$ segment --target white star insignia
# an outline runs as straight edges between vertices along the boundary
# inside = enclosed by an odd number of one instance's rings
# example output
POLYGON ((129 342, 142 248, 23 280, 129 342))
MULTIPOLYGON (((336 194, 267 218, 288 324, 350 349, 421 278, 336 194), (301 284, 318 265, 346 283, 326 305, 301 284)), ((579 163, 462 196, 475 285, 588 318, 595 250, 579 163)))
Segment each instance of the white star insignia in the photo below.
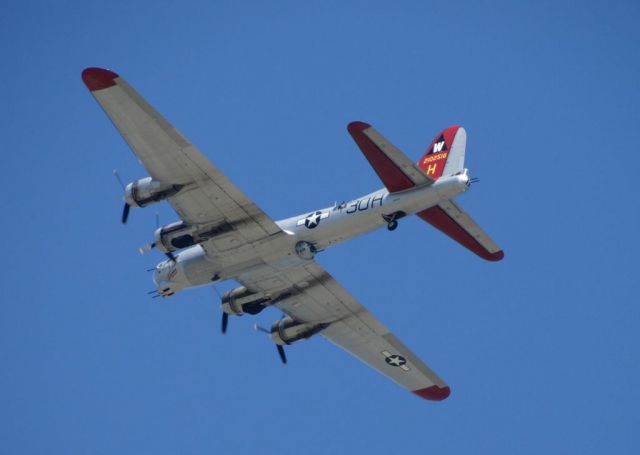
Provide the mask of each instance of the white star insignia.
POLYGON ((402 363, 401 359, 397 356, 393 356, 388 358, 388 363, 391 365, 396 366, 400 366, 402 363))
POLYGON ((406 365, 407 361, 403 356, 396 354, 392 354, 387 351, 382 351, 381 353, 385 358, 385 362, 389 365, 394 367, 398 367, 404 371, 408 371, 411 369, 406 365))
POLYGON ((320 219, 320 215, 318 214, 314 214, 307 217, 307 225, 309 226, 313 225, 314 226, 318 224, 320 219))
POLYGON ((327 213, 323 213, 320 211, 310 214, 306 217, 298 220, 296 224, 298 226, 305 225, 307 228, 312 229, 318 226, 321 220, 326 218, 330 215, 327 213))

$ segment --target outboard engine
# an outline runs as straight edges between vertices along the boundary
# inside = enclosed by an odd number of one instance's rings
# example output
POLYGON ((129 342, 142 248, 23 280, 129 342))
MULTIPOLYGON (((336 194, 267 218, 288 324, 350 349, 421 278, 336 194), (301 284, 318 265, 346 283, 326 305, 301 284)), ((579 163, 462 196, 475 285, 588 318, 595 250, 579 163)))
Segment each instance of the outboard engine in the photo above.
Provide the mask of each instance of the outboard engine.
POLYGON ((260 313, 268 304, 272 300, 261 293, 254 293, 248 290, 243 286, 227 292, 223 295, 221 304, 224 314, 240 316, 244 314, 249 314, 254 315, 260 313))
POLYGON ((278 345, 288 345, 292 343, 303 339, 307 339, 325 329, 330 324, 324 324, 304 323, 296 321, 288 315, 273 324, 270 332, 272 340, 278 345))
MULTIPOLYGON (((126 225, 131 207, 144 207, 161 201, 175 194, 180 191, 183 185, 167 184, 152 179, 152 177, 146 177, 128 184, 124 189, 124 206, 121 219, 122 223, 126 225)), ((114 171, 118 179, 119 177, 116 171, 114 171)))
POLYGON ((146 177, 128 184, 125 188, 125 193, 124 197, 126 204, 132 207, 144 207, 161 201, 176 194, 184 185, 167 184, 155 180, 151 177, 146 177))

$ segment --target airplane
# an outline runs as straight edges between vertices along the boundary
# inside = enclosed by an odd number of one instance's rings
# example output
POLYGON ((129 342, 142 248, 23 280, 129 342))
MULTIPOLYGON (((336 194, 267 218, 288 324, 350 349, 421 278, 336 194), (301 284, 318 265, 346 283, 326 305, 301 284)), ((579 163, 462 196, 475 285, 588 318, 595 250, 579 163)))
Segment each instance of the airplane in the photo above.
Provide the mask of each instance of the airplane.
POLYGON ((277 307, 284 315, 268 329, 256 327, 270 335, 284 364, 287 360, 283 347, 318 334, 322 336, 421 398, 440 402, 450 395, 450 387, 338 283, 315 259, 317 254, 340 243, 384 226, 392 232, 403 217, 414 214, 485 260, 498 261, 504 258, 504 252, 453 199, 468 190, 473 181, 464 165, 467 132, 460 126, 450 126, 437 135, 417 165, 369 124, 357 121, 349 124, 348 131, 382 182, 383 188, 352 200, 275 222, 234 185, 230 180, 132 88, 124 79, 111 70, 92 67, 82 71, 82 80, 150 175, 124 186, 124 207, 121 220, 125 225, 131 208, 145 207, 167 200, 180 217, 179 221, 158 228, 154 234, 154 241, 142 248, 160 250, 168 258, 155 266, 153 274, 157 297, 169 297, 185 289, 234 279, 240 286, 222 295, 222 333, 226 333, 229 316, 256 315, 268 307, 277 307))

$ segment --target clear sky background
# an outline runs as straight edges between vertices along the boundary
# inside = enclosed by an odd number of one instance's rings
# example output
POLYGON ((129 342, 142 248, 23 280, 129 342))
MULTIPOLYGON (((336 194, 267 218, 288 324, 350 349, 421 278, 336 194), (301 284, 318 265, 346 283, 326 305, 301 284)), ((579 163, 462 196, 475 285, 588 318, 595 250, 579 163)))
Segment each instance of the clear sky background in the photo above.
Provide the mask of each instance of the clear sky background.
POLYGON ((640 36, 639 2, 360 1, 286 2, 65 1, 47 2, 5 0, 0 7, 2 195, 3 270, 0 276, 0 453, 12 454, 401 453, 467 454, 640 453, 640 314, 638 297, 640 36), (440 404, 420 400, 319 337, 288 348, 290 364, 281 366, 271 340, 251 330, 254 321, 267 326, 281 315, 275 310, 231 320, 228 335, 221 337, 219 301, 210 288, 187 291, 164 301, 146 296, 153 287, 148 269, 164 258, 157 251, 142 257, 136 250, 151 239, 157 210, 163 224, 177 219, 169 206, 132 211, 129 226, 120 225, 121 191, 111 172, 116 167, 128 182, 146 174, 82 83, 79 73, 87 66, 105 66, 121 74, 274 219, 281 219, 366 193, 382 185, 345 130, 348 121, 369 121, 416 161, 439 130, 460 123, 468 131, 467 165, 480 182, 458 200, 506 251, 504 262, 490 263, 480 259, 416 218, 404 219, 395 233, 380 230, 321 254, 317 260, 451 385, 452 395, 440 404))

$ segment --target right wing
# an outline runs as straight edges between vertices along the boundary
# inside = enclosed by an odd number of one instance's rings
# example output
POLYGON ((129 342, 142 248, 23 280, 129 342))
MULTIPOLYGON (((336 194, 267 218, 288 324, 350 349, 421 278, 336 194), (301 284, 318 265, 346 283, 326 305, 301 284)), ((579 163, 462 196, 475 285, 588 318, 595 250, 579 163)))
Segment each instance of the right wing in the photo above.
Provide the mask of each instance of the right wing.
POLYGON ((417 213, 416 215, 479 256, 490 261, 498 261, 504 258, 504 253, 501 249, 463 209, 452 200, 447 200, 427 209, 417 213))
POLYGON ((369 124, 362 122, 353 122, 348 125, 349 132, 390 193, 406 190, 415 186, 431 184, 435 181, 427 175, 403 153, 398 149, 369 124))
POLYGON ((185 186, 176 194, 167 198, 183 221, 190 225, 198 225, 225 232, 226 243, 216 237, 221 249, 253 242, 282 232, 279 227, 208 160, 180 133, 170 124, 120 76, 111 71, 99 68, 86 68, 82 74, 83 80, 100 105, 153 179, 165 183, 185 186))
POLYGON ((449 396, 450 390, 443 380, 438 376, 367 310, 352 297, 336 280, 314 261, 306 261, 285 269, 279 269, 273 264, 263 264, 241 275, 236 279, 253 292, 269 293, 286 291, 286 297, 277 299, 275 305, 298 322, 328 325, 319 333, 324 337, 408 390, 425 399, 440 401, 449 396))

